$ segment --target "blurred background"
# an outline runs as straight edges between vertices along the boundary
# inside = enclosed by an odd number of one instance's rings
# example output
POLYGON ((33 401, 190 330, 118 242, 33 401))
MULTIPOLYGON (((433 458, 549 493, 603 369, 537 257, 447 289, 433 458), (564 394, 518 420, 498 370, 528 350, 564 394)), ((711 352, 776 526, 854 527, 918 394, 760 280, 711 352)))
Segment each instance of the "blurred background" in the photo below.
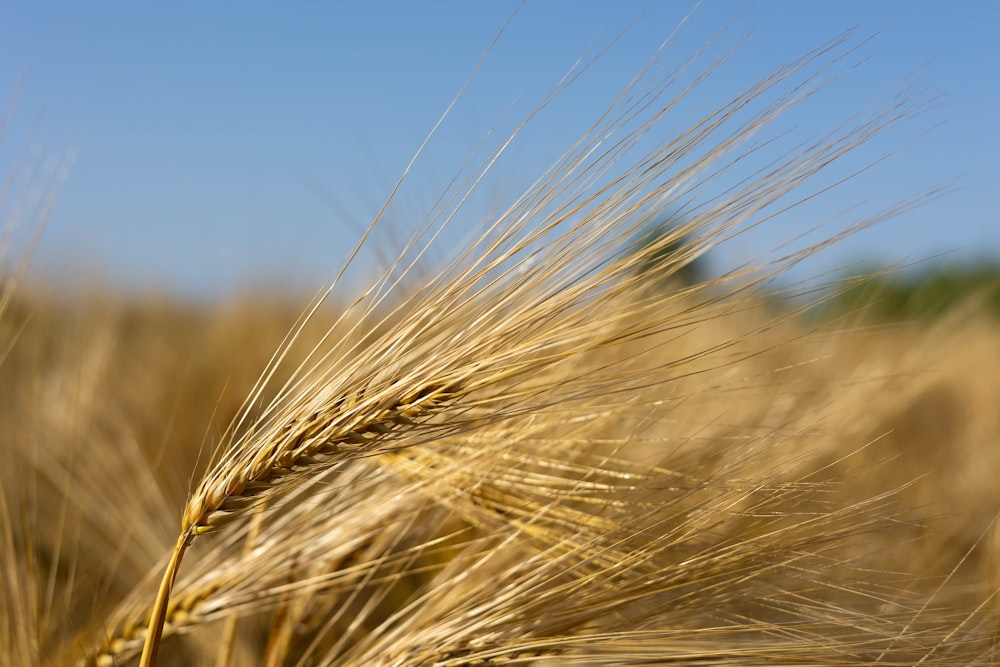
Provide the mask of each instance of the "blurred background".
POLYGON ((24 3, 5 6, 0 24, 0 90, 11 101, 0 147, 0 174, 17 170, 4 200, 7 218, 47 207, 48 184, 60 182, 48 224, 33 255, 32 271, 48 280, 73 284, 85 276, 127 291, 155 289, 199 301, 254 287, 314 290, 334 272, 393 188, 409 161, 508 20, 514 15, 458 103, 412 169, 387 227, 401 239, 414 227, 470 156, 514 128, 579 59, 611 46, 572 88, 531 121, 444 240, 452 245, 529 184, 592 124, 665 39, 674 34, 674 63, 727 29, 716 51, 740 46, 727 63, 678 110, 678 123, 752 84, 781 65, 856 26, 859 47, 842 67, 853 70, 777 129, 798 131, 800 139, 819 137, 909 77, 934 101, 899 130, 858 152, 844 171, 877 162, 868 172, 812 204, 707 256, 707 270, 716 272, 765 257, 775 248, 805 233, 803 243, 833 234, 861 217, 859 205, 877 210, 942 185, 945 195, 845 241, 794 269, 789 281, 829 272, 871 270, 895 263, 920 263, 892 280, 909 295, 930 274, 961 292, 995 280, 1000 231, 995 195, 1000 139, 995 117, 1000 106, 1000 51, 994 34, 1000 11, 993 2, 824 3, 724 2, 707 3, 526 2, 477 3, 447 2, 299 3, 277 6, 254 3, 24 3))

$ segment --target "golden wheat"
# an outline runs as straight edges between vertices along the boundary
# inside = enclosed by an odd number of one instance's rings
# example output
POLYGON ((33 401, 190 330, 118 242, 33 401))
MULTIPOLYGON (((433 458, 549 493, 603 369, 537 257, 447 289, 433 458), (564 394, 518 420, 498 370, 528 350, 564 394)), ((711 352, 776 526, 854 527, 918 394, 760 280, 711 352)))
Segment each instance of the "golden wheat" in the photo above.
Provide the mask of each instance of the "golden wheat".
MULTIPOLYGON (((206 313, 89 297, 76 307, 3 283, 3 368, 19 391, 0 400, 0 443, 9 459, 0 496, 0 660, 13 664, 86 665, 156 664, 375 665, 582 664, 994 664, 997 650, 996 553, 986 537, 997 506, 990 482, 1000 463, 982 442, 995 442, 1000 424, 981 419, 1000 388, 983 385, 960 409, 949 401, 959 376, 926 375, 901 385, 898 378, 920 358, 951 366, 942 331, 808 332, 791 308, 777 308, 765 299, 770 278, 824 244, 686 288, 668 279, 708 249, 813 197, 809 179, 921 108, 916 91, 902 91, 871 111, 717 192, 720 176, 763 148, 756 141, 781 114, 821 92, 852 50, 846 34, 765 77, 663 138, 662 121, 725 60, 723 53, 693 75, 698 56, 667 69, 659 52, 582 138, 450 263, 428 270, 422 260, 521 129, 504 139, 467 181, 445 193, 410 244, 360 298, 342 301, 337 280, 319 295, 283 339, 273 310, 206 313), (926 468, 903 466, 923 437, 956 456, 934 483, 913 483, 926 468), (916 505, 937 511, 956 502, 968 520, 934 540, 916 505), (643 246, 632 243, 667 208, 684 209, 684 224, 643 246), (272 333, 247 345, 245 331, 263 323, 272 333), (209 461, 199 460, 206 437, 217 443, 209 461), (250 357, 264 369, 257 380, 246 374, 250 357), (966 485, 964 499, 941 500, 966 485)), ((860 227, 907 209, 919 196, 858 222, 860 227)), ((993 341, 995 326, 983 325, 979 338, 993 341)), ((977 357, 998 361, 985 346, 977 357)))
MULTIPOLYGON (((607 307, 609 302, 626 298, 631 276, 664 247, 655 243, 624 258, 615 256, 625 239, 639 231, 635 223, 691 181, 706 177, 721 159, 736 159, 750 137, 788 108, 813 94, 821 82, 807 76, 783 92, 777 87, 818 59, 828 55, 844 40, 835 41, 765 78, 619 174, 612 173, 631 143, 638 142, 673 105, 668 102, 635 127, 628 127, 638 109, 651 104, 673 83, 677 73, 636 79, 607 111, 605 118, 560 164, 504 213, 479 242, 408 301, 391 331, 367 341, 357 356, 320 359, 325 363, 337 362, 328 374, 296 385, 285 406, 228 448, 187 501, 179 535, 157 596, 140 665, 153 664, 173 582, 183 555, 195 537, 239 516, 270 492, 355 459, 399 448, 400 433, 414 441, 439 439, 472 423, 463 416, 473 406, 486 410, 476 421, 488 423, 509 414, 521 395, 535 403, 521 409, 535 410, 549 400, 540 386, 512 389, 508 384, 535 376, 554 364, 572 363, 589 350, 611 347, 678 323, 653 316, 628 328, 620 325, 622 316, 607 307), (727 125, 744 107, 766 95, 774 95, 754 117, 733 130, 727 125), (589 192, 604 174, 611 179, 593 194, 589 192), (690 157, 692 162, 678 170, 679 162, 690 157)), ((818 170, 897 121, 902 113, 896 103, 871 118, 834 133, 737 188, 694 217, 684 231, 703 238, 733 233, 749 215, 762 211, 818 170)), ((638 312, 652 312, 664 299, 660 297, 637 303, 638 312)), ((598 380, 619 387, 631 379, 613 374, 598 380)), ((585 375, 563 379, 562 388, 595 379, 585 375)), ((392 272, 387 273, 374 292, 391 291, 392 272)))

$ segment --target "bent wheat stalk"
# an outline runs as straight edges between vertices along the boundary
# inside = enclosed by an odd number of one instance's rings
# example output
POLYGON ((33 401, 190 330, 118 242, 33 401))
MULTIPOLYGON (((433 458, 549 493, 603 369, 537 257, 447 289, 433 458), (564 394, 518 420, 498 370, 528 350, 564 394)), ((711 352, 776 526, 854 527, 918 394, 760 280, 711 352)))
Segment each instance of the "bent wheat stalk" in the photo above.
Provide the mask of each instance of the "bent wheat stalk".
MULTIPOLYGON (((826 69, 850 52, 845 35, 772 73, 648 151, 643 146, 669 112, 722 62, 718 58, 688 84, 682 79, 694 58, 665 73, 656 69, 660 52, 581 140, 459 256, 386 314, 380 314, 444 226, 451 224, 493 164, 519 132, 517 128, 458 190, 445 195, 412 243, 353 308, 350 333, 325 353, 317 349, 245 434, 230 442, 186 502, 177 539, 156 595, 139 664, 154 665, 173 585, 185 553, 195 538, 244 517, 265 499, 355 460, 424 444, 551 406, 611 393, 610 401, 630 387, 671 380, 663 370, 651 381, 648 369, 625 363, 601 368, 596 375, 576 367, 583 354, 640 343, 655 333, 694 327, 719 299, 712 290, 741 276, 751 287, 767 277, 731 274, 688 290, 683 296, 704 295, 699 308, 679 315, 665 306, 679 295, 661 291, 636 298, 636 286, 650 277, 668 276, 709 247, 775 215, 772 208, 826 166, 901 120, 912 103, 897 99, 789 155, 782 156, 715 195, 711 191, 728 170, 758 150, 753 137, 781 114, 816 93, 828 80, 826 69), (620 249, 671 205, 684 205, 689 221, 673 235, 627 254, 620 249), (661 255, 681 234, 694 238, 692 249, 663 262, 661 255), (558 388, 545 372, 561 368, 558 388), (706 203, 691 204, 700 195, 706 203)), ((807 193, 780 206, 784 211, 816 194, 807 193)), ((805 253, 782 259, 769 269, 776 272, 805 253)), ((262 375, 262 384, 270 379, 273 366, 262 375)))

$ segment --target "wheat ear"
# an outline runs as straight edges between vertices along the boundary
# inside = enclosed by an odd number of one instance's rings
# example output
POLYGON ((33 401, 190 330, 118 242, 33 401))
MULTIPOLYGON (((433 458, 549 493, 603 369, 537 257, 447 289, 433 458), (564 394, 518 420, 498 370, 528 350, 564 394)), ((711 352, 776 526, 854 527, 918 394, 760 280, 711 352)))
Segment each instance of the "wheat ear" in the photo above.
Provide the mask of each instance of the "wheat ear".
MULTIPOLYGON (((708 187, 725 167, 756 151, 749 142, 760 129, 823 86, 824 65, 813 74, 799 75, 805 67, 835 52, 848 39, 843 36, 766 77, 617 173, 617 166, 694 85, 681 86, 674 99, 649 114, 653 101, 677 82, 680 73, 655 71, 655 59, 612 105, 603 119, 462 255, 380 322, 376 313, 426 250, 416 241, 363 298, 357 327, 369 326, 372 333, 309 362, 314 365, 287 386, 273 407, 211 467, 184 507, 180 533, 158 590, 140 664, 153 666, 176 572, 193 539, 244 515, 267 496, 357 458, 379 454, 537 409, 554 395, 530 378, 555 365, 572 362, 588 351, 619 346, 677 326, 677 321, 655 313, 670 296, 650 296, 636 308, 649 316, 640 325, 626 326, 634 314, 617 312, 610 306, 634 293, 637 273, 664 249, 659 243, 626 255, 620 250, 668 203, 708 187), (764 96, 762 108, 747 119, 740 113, 764 96)), ((668 275, 703 250, 732 235, 827 165, 899 121, 910 106, 893 99, 871 117, 844 126, 792 156, 769 164, 693 213, 682 232, 694 234, 695 249, 668 263, 654 262, 653 275, 668 275)), ((482 174, 469 180, 467 193, 443 200, 455 208, 435 212, 428 225, 449 223, 513 136, 485 161, 482 174)), ((568 376, 558 400, 598 394, 588 376, 568 376)), ((625 368, 601 376, 605 386, 625 387, 643 381, 643 373, 625 368)))

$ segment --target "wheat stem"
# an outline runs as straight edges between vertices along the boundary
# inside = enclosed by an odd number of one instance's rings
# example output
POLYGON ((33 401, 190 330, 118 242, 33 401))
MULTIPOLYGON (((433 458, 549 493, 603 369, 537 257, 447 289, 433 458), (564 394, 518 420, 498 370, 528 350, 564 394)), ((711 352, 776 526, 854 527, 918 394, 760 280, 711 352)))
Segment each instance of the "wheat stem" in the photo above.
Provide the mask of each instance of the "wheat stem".
POLYGON ((140 667, 155 667, 157 650, 159 645, 172 587, 184 553, 192 541, 194 534, 190 531, 183 531, 174 548, 156 596, 140 660, 140 667))

